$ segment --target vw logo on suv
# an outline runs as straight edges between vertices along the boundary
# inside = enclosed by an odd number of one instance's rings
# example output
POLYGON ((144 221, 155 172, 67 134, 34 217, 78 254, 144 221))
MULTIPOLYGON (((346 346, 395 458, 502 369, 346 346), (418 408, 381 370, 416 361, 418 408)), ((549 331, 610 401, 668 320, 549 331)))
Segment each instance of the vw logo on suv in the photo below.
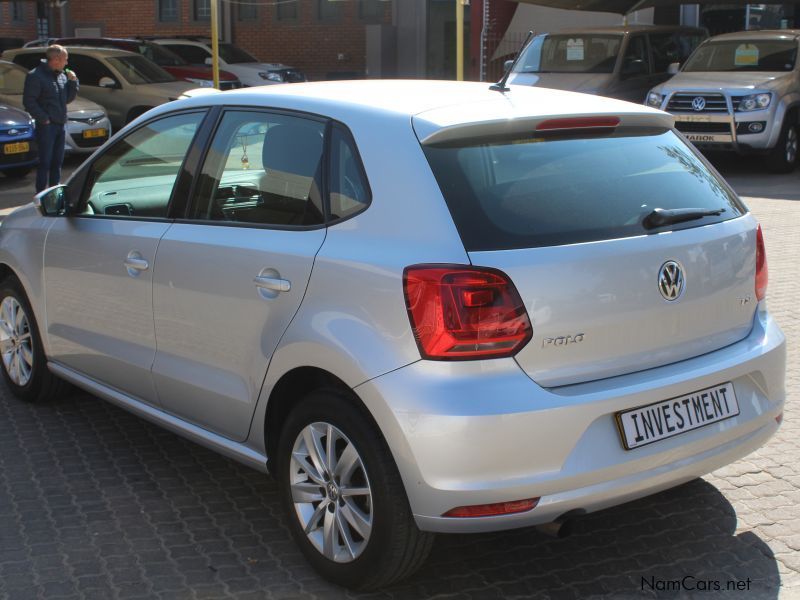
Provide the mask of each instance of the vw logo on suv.
POLYGON ((692 99, 692 107, 694 110, 699 112, 704 110, 706 106, 706 101, 704 97, 699 96, 692 99))
POLYGON ((659 290, 662 296, 668 301, 673 301, 680 297, 684 288, 684 278, 682 269, 678 263, 674 261, 667 261, 661 267, 659 272, 658 283, 659 290))

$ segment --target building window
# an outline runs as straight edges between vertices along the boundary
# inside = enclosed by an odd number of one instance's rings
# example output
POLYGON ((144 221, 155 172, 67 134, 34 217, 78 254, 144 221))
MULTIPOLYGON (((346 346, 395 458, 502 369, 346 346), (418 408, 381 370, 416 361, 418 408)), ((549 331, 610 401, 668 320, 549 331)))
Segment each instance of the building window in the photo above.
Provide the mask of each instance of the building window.
POLYGON ((341 15, 342 0, 317 0, 318 8, 318 19, 325 21, 338 21, 341 15))
POLYGON ((211 0, 193 0, 194 8, 194 19, 198 21, 203 21, 210 20, 211 16, 211 0))
POLYGON ((258 15, 257 14, 257 7, 256 0, 241 0, 241 4, 238 5, 238 18, 243 21, 248 20, 256 20, 258 15))
POLYGON ((386 1, 384 0, 358 0, 358 6, 359 18, 366 20, 382 20, 384 15, 384 8, 386 1))
POLYGON ((24 2, 20 1, 12 1, 11 4, 11 13, 12 21, 19 22, 24 21, 24 2))
POLYGON ((177 21, 179 16, 178 0, 158 0, 158 17, 159 21, 177 21))
POLYGON ((297 4, 296 0, 279 0, 280 3, 276 5, 277 11, 277 19, 282 21, 285 20, 292 20, 296 19, 298 15, 297 4))

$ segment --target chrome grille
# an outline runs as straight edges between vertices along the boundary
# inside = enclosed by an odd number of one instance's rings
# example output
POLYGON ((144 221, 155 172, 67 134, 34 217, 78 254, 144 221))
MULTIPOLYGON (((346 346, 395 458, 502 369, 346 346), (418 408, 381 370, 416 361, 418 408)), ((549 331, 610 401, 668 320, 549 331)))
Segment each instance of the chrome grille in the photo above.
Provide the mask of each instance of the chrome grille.
POLYGON ((728 108, 726 98, 721 94, 695 93, 676 93, 671 97, 667 106, 668 111, 696 113, 728 113, 728 108), (705 102, 705 106, 702 110, 698 111, 693 108, 693 103, 696 98, 702 98, 705 102))

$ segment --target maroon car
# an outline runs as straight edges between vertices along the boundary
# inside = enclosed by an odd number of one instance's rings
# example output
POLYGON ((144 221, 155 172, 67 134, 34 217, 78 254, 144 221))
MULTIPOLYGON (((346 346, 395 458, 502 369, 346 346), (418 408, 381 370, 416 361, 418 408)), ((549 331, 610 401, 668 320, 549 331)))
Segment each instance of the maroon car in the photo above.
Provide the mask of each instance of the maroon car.
MULTIPOLYGON (((70 38, 57 38, 49 42, 66 46, 83 46, 116 48, 140 54, 154 62, 177 78, 194 83, 201 87, 213 87, 213 78, 211 66, 191 65, 177 54, 158 44, 144 40, 120 38, 99 38, 74 37, 70 38)), ((220 89, 225 90, 243 87, 241 81, 232 73, 220 70, 219 74, 220 84, 220 89)))

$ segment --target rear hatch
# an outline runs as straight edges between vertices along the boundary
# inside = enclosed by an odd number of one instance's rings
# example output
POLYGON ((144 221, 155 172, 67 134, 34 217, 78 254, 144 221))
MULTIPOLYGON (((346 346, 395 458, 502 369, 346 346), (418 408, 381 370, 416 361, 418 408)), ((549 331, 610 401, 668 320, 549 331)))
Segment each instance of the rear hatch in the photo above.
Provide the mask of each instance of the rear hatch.
POLYGON ((510 277, 526 306, 533 328, 533 339, 515 356, 520 365, 536 383, 549 388, 638 371, 703 354, 741 340, 751 329, 756 306, 755 289, 756 223, 729 187, 668 126, 624 123, 616 127, 569 129, 570 121, 562 122, 556 131, 511 131, 506 123, 501 134, 493 135, 483 126, 478 137, 458 135, 457 127, 449 126, 446 135, 423 137, 423 148, 473 264, 500 269, 510 277), (698 209, 723 212, 680 222, 660 223, 646 217, 655 210, 698 209), (675 288, 675 267, 681 272, 683 284, 675 288))

